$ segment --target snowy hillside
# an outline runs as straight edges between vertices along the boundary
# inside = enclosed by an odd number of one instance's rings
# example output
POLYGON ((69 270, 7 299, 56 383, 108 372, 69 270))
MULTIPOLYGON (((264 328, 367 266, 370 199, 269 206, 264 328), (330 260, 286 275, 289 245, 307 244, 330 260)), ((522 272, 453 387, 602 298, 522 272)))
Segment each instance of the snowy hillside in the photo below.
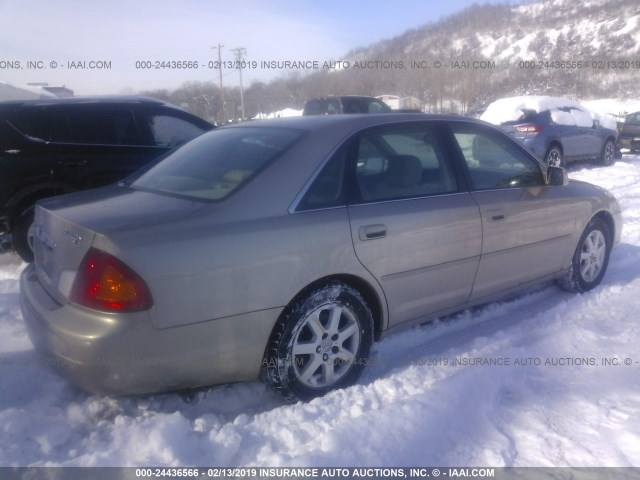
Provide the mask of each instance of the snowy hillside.
MULTIPOLYGON (((376 70, 376 76, 366 77, 354 69, 336 72, 327 84, 340 86, 344 91, 357 91, 358 86, 376 94, 390 94, 412 96, 422 101, 429 113, 462 113, 483 108, 496 99, 524 95, 548 95, 573 99, 611 96, 632 99, 637 96, 637 76, 640 69, 640 4, 635 0, 590 0, 582 3, 569 0, 540 0, 532 1, 475 4, 455 14, 410 30, 402 34, 350 52, 343 59, 355 65, 377 60, 396 61, 395 68, 376 70)), ((318 79, 314 79, 313 85, 322 85, 318 79)))
POLYGON ((588 294, 572 295, 547 284, 508 301, 495 303, 392 336, 374 347, 374 362, 357 385, 305 404, 285 405, 259 382, 210 388, 188 396, 172 394, 135 398, 112 398, 83 394, 40 363, 27 337, 19 309, 18 278, 23 265, 13 253, 0 257, 0 466, 59 465, 75 466, 122 465, 398 466, 437 465, 468 466, 640 466, 640 330, 637 325, 640 300, 640 157, 626 156, 610 169, 581 165, 571 171, 570 177, 596 183, 611 190, 621 202, 625 222, 622 244, 613 252, 608 272, 601 286, 588 294))
POLYGON ((501 3, 474 5, 457 14, 412 30, 392 39, 382 41, 370 47, 361 49, 354 53, 356 57, 367 57, 373 54, 395 54, 402 53, 408 56, 440 55, 444 53, 460 53, 500 60, 534 59, 539 60, 579 60, 585 57, 609 57, 613 61, 637 55, 640 48, 640 6, 635 0, 592 0, 581 2, 566 0, 539 0, 516 5, 501 3))

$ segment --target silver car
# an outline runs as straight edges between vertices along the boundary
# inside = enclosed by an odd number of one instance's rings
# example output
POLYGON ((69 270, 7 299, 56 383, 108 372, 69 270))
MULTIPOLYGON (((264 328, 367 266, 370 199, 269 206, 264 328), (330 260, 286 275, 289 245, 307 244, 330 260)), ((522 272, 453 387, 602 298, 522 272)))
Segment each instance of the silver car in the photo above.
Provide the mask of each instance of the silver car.
POLYGON ((246 123, 213 131, 193 140, 157 164, 118 185, 41 201, 35 216, 35 263, 24 270, 21 280, 21 307, 33 345, 73 383, 89 391, 117 394, 138 394, 262 378, 287 400, 306 400, 355 383, 367 363, 373 341, 392 331, 502 296, 534 283, 555 279, 565 288, 580 292, 595 288, 603 279, 612 247, 619 242, 622 228, 620 207, 612 195, 597 186, 568 180, 562 168, 543 166, 509 136, 484 122, 464 118, 410 114, 316 116, 246 123))

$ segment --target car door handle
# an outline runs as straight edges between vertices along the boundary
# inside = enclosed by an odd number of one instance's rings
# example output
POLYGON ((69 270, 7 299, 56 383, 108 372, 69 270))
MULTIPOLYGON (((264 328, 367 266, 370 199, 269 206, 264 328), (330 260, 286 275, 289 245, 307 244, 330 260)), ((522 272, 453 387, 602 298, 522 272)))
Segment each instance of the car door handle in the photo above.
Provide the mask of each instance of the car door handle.
POLYGON ((361 227, 358 229, 359 235, 360 240, 364 241, 367 240, 382 238, 386 237, 387 230, 385 225, 379 224, 375 225, 370 225, 361 227))
POLYGON ((490 210, 488 213, 489 221, 501 221, 506 219, 505 215, 503 211, 501 210, 490 210))
POLYGON ((15 155, 20 153, 20 150, 18 149, 8 149, 10 150, 5 150, 4 153, 9 154, 15 155))
POLYGON ((59 166, 70 167, 76 167, 83 166, 87 164, 87 160, 63 160, 58 162, 59 166))

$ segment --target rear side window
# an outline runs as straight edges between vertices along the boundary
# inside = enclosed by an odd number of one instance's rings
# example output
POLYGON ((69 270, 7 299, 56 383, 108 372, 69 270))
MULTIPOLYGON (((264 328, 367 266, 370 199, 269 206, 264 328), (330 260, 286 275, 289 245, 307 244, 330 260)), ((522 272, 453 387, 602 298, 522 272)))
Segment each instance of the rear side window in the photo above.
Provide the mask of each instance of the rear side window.
POLYGON ((368 113, 368 109, 366 103, 360 98, 356 97, 352 98, 348 97, 342 98, 343 113, 368 113))
POLYGON ((361 200, 366 202, 450 193, 455 192, 458 188, 452 166, 438 137, 430 126, 395 126, 380 129, 364 134, 359 138, 356 171, 356 180, 361 200))
POLYGON ((201 136, 177 150, 138 178, 130 185, 134 188, 171 194, 188 198, 213 201, 222 200, 260 173, 263 169, 301 136, 301 131, 278 128, 265 128, 243 127, 216 130, 201 136))
POLYGON ((132 110, 126 107, 121 107, 105 105, 66 105, 62 106, 31 107, 22 109, 14 115, 10 121, 12 125, 25 135, 34 139, 55 143, 89 144, 102 145, 145 145, 144 141, 132 110))
POLYGON ((68 141, 72 143, 110 145, 144 145, 133 111, 127 107, 93 106, 82 106, 68 108, 68 116, 71 132, 68 141))
POLYGON ((204 129, 185 120, 177 117, 164 114, 157 114, 149 117, 149 127, 152 133, 155 145, 165 147, 169 147, 173 148, 181 145, 204 133, 204 129))
POLYGON ((476 190, 511 188, 517 188, 544 185, 544 181, 539 165, 518 149, 506 139, 488 132, 465 126, 455 126, 453 130, 455 138, 467 164, 472 186, 476 190))
POLYGON ((349 144, 342 146, 326 165, 313 182, 298 206, 299 211, 342 206, 346 204, 345 192, 346 167, 351 149, 349 144))

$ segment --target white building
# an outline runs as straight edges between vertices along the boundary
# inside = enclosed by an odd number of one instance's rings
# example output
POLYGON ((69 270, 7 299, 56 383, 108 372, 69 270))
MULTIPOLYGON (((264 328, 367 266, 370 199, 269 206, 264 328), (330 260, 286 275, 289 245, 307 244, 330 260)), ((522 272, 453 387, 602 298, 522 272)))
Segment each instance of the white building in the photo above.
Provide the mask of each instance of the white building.
POLYGON ((46 83, 29 84, 22 86, 15 86, 5 82, 0 82, 0 101, 11 100, 22 100, 63 97, 68 97, 73 96, 73 91, 64 86, 60 87, 56 87, 50 86, 46 83))

